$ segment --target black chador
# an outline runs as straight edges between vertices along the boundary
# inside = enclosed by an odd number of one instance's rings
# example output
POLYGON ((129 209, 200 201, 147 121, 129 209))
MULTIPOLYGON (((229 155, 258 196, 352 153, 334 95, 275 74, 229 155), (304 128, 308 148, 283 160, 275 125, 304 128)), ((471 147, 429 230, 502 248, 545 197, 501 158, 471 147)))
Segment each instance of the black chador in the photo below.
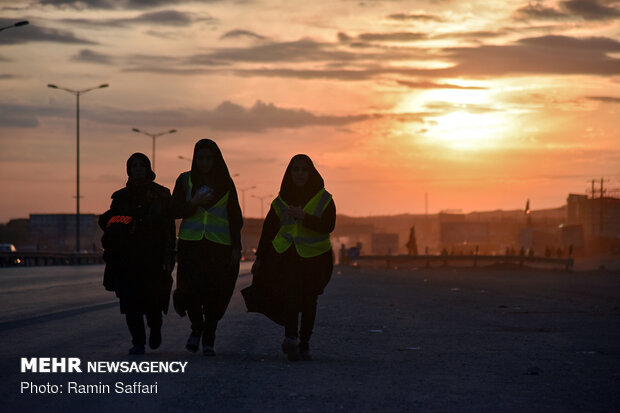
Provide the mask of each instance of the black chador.
POLYGON ((129 178, 125 187, 115 192, 112 196, 111 208, 99 217, 99 225, 104 231, 102 242, 106 265, 104 277, 104 285, 107 290, 115 292, 120 301, 120 310, 125 316, 132 338, 133 347, 129 350, 130 354, 143 354, 145 350, 146 336, 144 324, 144 315, 150 328, 149 345, 154 349, 159 347, 161 340, 162 312, 166 313, 168 309, 172 279, 171 274, 174 264, 175 226, 171 211, 171 197, 170 190, 154 182, 155 176, 147 156, 136 152, 127 161, 127 173, 129 178))

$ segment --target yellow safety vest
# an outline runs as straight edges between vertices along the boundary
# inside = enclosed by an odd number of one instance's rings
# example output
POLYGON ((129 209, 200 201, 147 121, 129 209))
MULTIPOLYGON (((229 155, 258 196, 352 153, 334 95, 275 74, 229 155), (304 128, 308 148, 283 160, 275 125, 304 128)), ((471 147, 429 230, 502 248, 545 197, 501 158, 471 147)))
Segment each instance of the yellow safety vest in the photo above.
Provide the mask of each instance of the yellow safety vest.
MULTIPOLYGON (((279 195, 272 203, 272 207, 280 219, 280 229, 272 243, 277 253, 282 254, 294 243, 297 252, 301 257, 306 258, 314 257, 322 254, 330 250, 331 246, 329 234, 323 234, 304 227, 301 220, 296 220, 287 214, 287 210, 289 206, 279 195)), ((318 217, 323 213, 332 197, 323 187, 304 207, 303 211, 308 214, 318 217)))
MULTIPOLYGON (((232 245, 228 218, 227 213, 227 204, 229 196, 229 192, 225 192, 227 193, 215 204, 206 210, 202 207, 198 207, 196 213, 190 217, 184 218, 180 226, 179 234, 179 238, 183 240, 197 241, 204 238, 217 243, 227 245, 232 245)), ((192 187, 191 174, 187 172, 187 183, 186 200, 190 202, 191 198, 192 187)))

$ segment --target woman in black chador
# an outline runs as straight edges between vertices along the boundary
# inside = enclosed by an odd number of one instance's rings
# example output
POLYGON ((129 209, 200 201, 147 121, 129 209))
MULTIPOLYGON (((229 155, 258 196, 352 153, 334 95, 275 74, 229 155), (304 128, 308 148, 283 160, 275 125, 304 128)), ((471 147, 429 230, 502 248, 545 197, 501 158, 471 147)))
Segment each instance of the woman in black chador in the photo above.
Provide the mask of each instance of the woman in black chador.
POLYGON ((170 208, 171 195, 169 189, 154 182, 155 176, 148 157, 141 153, 134 153, 127 161, 127 173, 129 178, 125 187, 113 193, 111 208, 99 217, 99 225, 104 231, 102 242, 106 265, 104 277, 104 285, 107 290, 114 291, 119 298, 121 313, 125 314, 128 327, 131 334, 133 347, 129 350, 129 354, 144 354, 146 339, 144 315, 150 328, 149 343, 150 348, 157 349, 161 343, 162 312, 167 313, 172 283, 171 273, 174 266, 175 227, 170 208))
POLYGON ((239 270, 239 263, 241 255, 241 230, 243 222, 236 190, 220 150, 214 141, 207 139, 202 139, 195 144, 191 170, 183 173, 177 179, 173 192, 174 204, 178 205, 177 218, 183 218, 179 231, 177 287, 173 297, 175 309, 181 316, 187 313, 191 323, 191 333, 186 344, 187 351, 197 352, 202 340, 203 355, 215 356, 214 346, 215 334, 218 322, 224 314, 232 295, 239 270))
POLYGON ((257 258, 252 269, 253 285, 242 291, 249 311, 261 312, 285 328, 285 337, 281 348, 290 361, 310 360, 309 342, 315 321, 318 295, 322 293, 330 279, 333 268, 333 256, 329 235, 334 229, 336 216, 335 205, 330 194, 324 189, 324 181, 307 155, 298 154, 292 158, 285 172, 278 197, 274 200, 264 222, 261 236, 256 254, 257 258), (299 314, 302 322, 299 326, 299 314))

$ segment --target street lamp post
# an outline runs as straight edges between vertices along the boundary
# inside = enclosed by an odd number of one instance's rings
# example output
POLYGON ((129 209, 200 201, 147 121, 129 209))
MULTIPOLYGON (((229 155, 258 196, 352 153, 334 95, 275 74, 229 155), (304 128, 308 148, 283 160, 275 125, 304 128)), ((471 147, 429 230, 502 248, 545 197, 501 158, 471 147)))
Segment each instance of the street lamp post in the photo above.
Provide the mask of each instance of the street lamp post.
POLYGON ((24 21, 20 21, 15 23, 8 26, 2 27, 1 26, 0 31, 2 31, 6 29, 23 26, 29 24, 29 21, 25 20, 24 21))
POLYGON ((76 90, 65 88, 52 84, 46 85, 50 88, 63 90, 76 96, 76 251, 80 253, 80 155, 80 128, 79 123, 80 113, 79 109, 80 95, 84 94, 92 90, 109 87, 109 84, 103 84, 96 87, 80 90, 76 90))
POLYGON ((262 196, 252 195, 251 196, 260 200, 261 208, 261 217, 264 217, 264 200, 269 198, 273 197, 273 194, 269 194, 269 195, 262 196))
POLYGON ((246 212, 245 205, 245 192, 249 190, 257 188, 255 187, 257 186, 252 186, 250 187, 242 188, 238 188, 238 192, 239 190, 242 194, 242 213, 244 216, 246 212))
POLYGON ((146 135, 152 138, 152 168, 154 172, 155 170, 155 142, 156 138, 163 135, 168 134, 176 133, 178 131, 175 129, 153 134, 139 129, 137 128, 132 128, 132 131, 146 135))

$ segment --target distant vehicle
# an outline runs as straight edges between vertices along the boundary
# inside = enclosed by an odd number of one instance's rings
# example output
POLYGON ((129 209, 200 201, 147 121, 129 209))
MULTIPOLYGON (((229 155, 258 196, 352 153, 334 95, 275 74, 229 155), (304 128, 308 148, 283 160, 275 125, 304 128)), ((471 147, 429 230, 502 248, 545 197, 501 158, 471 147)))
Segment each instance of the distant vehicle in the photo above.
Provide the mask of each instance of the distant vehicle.
POLYGON ((19 258, 11 255, 10 253, 14 253, 17 252, 16 247, 12 244, 6 243, 2 243, 0 246, 0 266, 17 265, 21 264, 22 260, 19 258))
POLYGON ((7 243, 3 243, 1 244, 0 245, 0 252, 16 252, 16 247, 12 244, 7 243))

